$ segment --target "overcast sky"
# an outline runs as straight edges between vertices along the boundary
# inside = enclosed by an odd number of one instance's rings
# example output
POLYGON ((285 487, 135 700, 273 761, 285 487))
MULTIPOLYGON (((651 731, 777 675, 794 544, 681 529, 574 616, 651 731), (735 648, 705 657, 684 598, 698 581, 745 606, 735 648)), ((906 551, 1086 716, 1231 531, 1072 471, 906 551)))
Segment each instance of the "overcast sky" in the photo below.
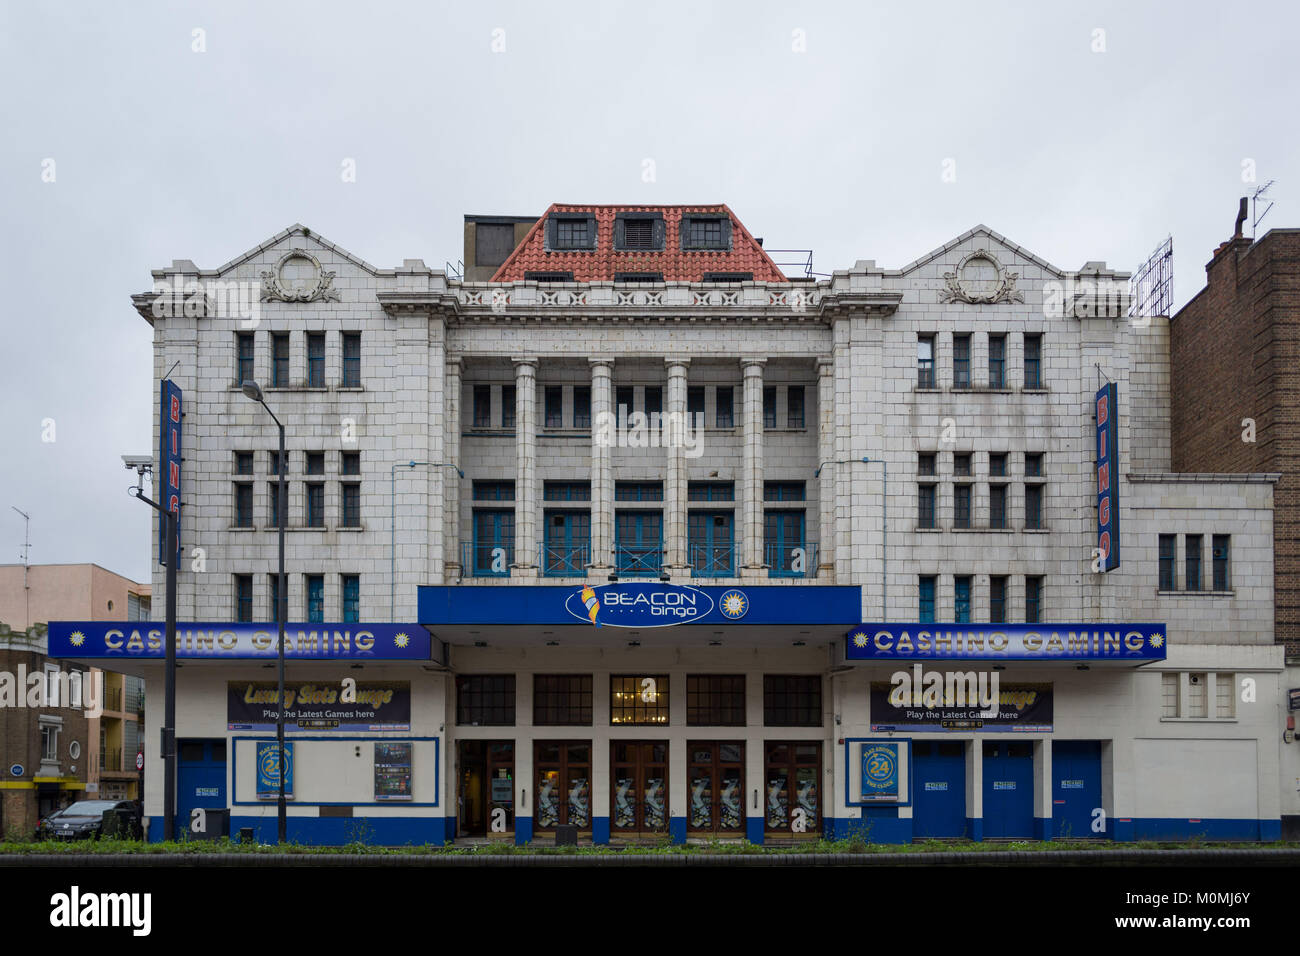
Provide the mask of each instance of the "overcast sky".
POLYGON ((1238 197, 1271 178, 1278 203, 1263 227, 1300 226, 1295 4, 1281 3, 812 3, 473 3, 0 3, 0 272, 6 378, 0 433, 9 456, 0 470, 0 563, 20 562, 24 521, 11 507, 31 513, 32 563, 93 562, 145 582, 150 572, 149 508, 129 498, 120 454, 151 452, 151 327, 133 311, 128 296, 151 289, 150 270, 184 257, 212 269, 297 221, 381 268, 419 257, 435 268, 461 257, 463 214, 539 214, 550 202, 726 203, 769 248, 814 248, 817 272, 849 267, 859 257, 897 268, 981 222, 1064 269, 1095 259, 1133 271, 1169 233, 1174 237, 1176 306, 1200 289, 1211 250, 1230 235, 1238 197), (54 442, 42 441, 45 419, 55 420, 54 442), (355 183, 342 177, 345 160, 355 162, 355 183))

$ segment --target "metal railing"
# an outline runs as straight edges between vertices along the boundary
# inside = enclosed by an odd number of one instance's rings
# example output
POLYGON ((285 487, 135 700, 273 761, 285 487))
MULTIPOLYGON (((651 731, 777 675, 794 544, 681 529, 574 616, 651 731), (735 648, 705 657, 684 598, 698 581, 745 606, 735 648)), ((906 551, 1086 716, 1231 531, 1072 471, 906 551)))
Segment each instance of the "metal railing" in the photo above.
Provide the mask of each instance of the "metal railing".
POLYGON ((569 548, 552 544, 541 544, 539 548, 538 564, 545 576, 584 576, 591 561, 591 550, 589 545, 585 545, 569 548))
POLYGON ((632 547, 619 546, 614 549, 616 570, 618 574, 627 576, 658 575, 661 571, 664 552, 662 548, 632 547))
POLYGON ((513 543, 495 547, 480 543, 462 542, 462 577, 510 577, 510 567, 514 562, 514 550, 513 543), (498 550, 503 553, 497 555, 498 550))
POLYGON ((735 549, 731 546, 714 546, 691 544, 688 548, 688 558, 693 577, 728 577, 735 576, 735 549))
POLYGON ((769 567, 768 577, 815 577, 817 572, 817 544, 808 542, 787 544, 766 544, 765 549, 765 564, 769 567))

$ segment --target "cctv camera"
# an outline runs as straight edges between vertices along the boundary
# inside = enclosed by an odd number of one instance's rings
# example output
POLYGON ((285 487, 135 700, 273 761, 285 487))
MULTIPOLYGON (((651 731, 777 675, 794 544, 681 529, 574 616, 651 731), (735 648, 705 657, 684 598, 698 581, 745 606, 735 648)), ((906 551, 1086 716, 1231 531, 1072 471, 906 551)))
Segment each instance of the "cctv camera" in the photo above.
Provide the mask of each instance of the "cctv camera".
POLYGON ((121 457, 124 463, 126 470, 135 470, 143 472, 151 470, 152 464, 152 457, 145 455, 122 455, 121 457))

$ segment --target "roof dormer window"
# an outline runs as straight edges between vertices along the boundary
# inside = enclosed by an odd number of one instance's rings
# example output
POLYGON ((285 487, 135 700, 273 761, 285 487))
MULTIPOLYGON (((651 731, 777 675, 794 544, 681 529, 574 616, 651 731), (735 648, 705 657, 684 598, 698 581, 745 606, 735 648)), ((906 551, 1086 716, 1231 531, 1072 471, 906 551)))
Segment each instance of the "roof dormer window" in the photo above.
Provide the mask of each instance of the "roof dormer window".
POLYGON ((553 214, 548 217, 546 228, 546 251, 576 251, 595 250, 597 246, 597 224, 594 215, 585 213, 575 214, 553 214))
POLYGON ((682 250, 731 250, 731 224, 729 218, 719 215, 687 215, 682 218, 682 250))
POLYGON ((662 214, 658 212, 624 212, 616 217, 614 225, 614 247, 616 251, 663 251, 665 232, 662 214))

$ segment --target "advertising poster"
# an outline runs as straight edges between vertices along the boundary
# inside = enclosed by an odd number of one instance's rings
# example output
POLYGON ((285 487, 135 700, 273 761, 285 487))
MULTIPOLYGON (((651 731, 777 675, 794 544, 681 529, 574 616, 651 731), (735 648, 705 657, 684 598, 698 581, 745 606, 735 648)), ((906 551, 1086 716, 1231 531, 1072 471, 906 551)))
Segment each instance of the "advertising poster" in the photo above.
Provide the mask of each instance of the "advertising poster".
MULTIPOLYGON (((278 799, 279 791, 279 774, 278 743, 274 741, 257 743, 257 799, 278 799)), ((284 784, 286 798, 293 798, 294 743, 285 742, 285 757, 284 784)))
POLYGON ((880 800, 885 801, 896 801, 899 795, 899 743, 880 743, 863 746, 861 760, 861 794, 864 801, 880 800))
MULTIPOLYGON (((308 731, 410 731, 410 682, 356 682, 354 690, 344 688, 340 681, 285 682, 286 703, 285 722, 287 728, 308 731)), ((231 681, 228 685, 228 730, 276 730, 278 684, 273 682, 231 681)))
MULTIPOLYGON (((984 715, 978 703, 956 706, 940 704, 932 707, 918 705, 909 699, 899 706, 892 705, 889 699, 893 685, 886 683, 872 683, 870 693, 871 731, 876 732, 899 731, 967 731, 1049 733, 1053 731, 1053 696, 1051 684, 1006 684, 999 687, 999 705, 995 716, 984 715)), ((864 798, 868 792, 864 781, 864 798)))
POLYGON ((400 801, 413 799, 412 782, 412 744, 405 742, 382 743, 377 741, 374 746, 375 786, 375 801, 400 801))

